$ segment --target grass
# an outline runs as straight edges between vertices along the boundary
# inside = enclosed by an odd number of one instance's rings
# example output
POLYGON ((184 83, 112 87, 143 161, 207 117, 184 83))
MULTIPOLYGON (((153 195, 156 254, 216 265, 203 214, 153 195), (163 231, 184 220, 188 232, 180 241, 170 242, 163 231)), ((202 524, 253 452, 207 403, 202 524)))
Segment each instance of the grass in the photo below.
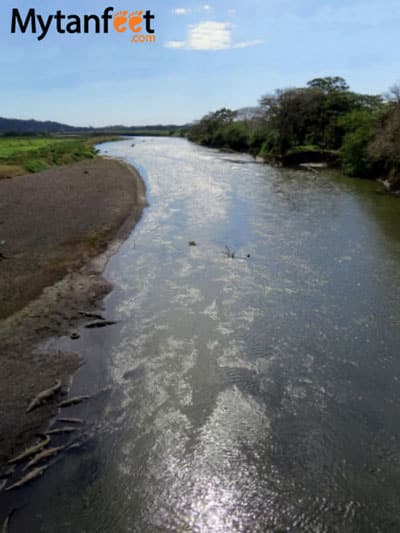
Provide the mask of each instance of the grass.
POLYGON ((91 159, 96 157, 95 145, 106 141, 116 140, 119 137, 113 136, 95 136, 61 137, 50 136, 46 137, 12 137, 4 136, 0 138, 0 178, 9 178, 30 172, 33 173, 42 171, 54 166, 64 165, 85 159, 91 159))
POLYGON ((330 153, 337 154, 337 151, 329 149, 325 149, 320 147, 317 145, 313 145, 309 144, 311 145, 306 145, 296 146, 288 150, 288 154, 293 153, 309 152, 330 153))

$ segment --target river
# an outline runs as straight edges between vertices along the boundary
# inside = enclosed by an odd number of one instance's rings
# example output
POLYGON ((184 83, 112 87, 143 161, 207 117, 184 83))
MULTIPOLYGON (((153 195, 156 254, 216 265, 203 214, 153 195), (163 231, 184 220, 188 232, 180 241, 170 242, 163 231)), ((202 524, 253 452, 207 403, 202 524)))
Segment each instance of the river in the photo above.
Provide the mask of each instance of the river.
POLYGON ((182 139, 138 138, 100 145, 103 153, 135 164, 145 178, 149 204, 140 223, 107 265, 106 276, 115 286, 105 302, 105 316, 118 324, 99 330, 81 330, 81 339, 54 341, 71 350, 78 350, 88 362, 75 376, 72 387, 76 393, 102 391, 96 400, 69 412, 85 416, 89 440, 82 450, 62 457, 37 483, 20 495, 22 508, 15 516, 10 531, 79 532, 132 532, 399 531, 400 522, 400 200, 384 194, 376 183, 344 178, 327 171, 314 173, 271 168, 243 155, 222 153, 194 145, 182 139))

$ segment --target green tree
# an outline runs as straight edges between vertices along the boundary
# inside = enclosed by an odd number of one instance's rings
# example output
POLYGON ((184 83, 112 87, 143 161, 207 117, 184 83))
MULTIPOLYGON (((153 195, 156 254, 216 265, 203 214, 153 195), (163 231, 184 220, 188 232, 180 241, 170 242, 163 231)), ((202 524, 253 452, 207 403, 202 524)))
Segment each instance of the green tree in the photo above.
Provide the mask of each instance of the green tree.
POLYGON ((340 151, 341 162, 343 171, 349 175, 361 177, 372 177, 375 171, 376 165, 370 155, 369 150, 369 146, 375 136, 377 121, 377 115, 370 110, 366 109, 358 109, 352 111, 340 118, 339 125, 344 129, 345 133, 340 151))
POLYGON ((249 133, 248 128, 245 122, 241 121, 242 122, 233 122, 224 128, 222 136, 223 141, 223 146, 232 149, 232 150, 244 152, 248 150, 249 146, 249 133))
POLYGON ((329 77, 312 79, 305 88, 296 88, 278 91, 273 95, 264 96, 260 102, 263 109, 267 129, 275 132, 276 145, 272 147, 272 151, 283 156, 288 150, 306 145, 312 145, 325 150, 338 150, 341 145, 346 132, 343 125, 340 121, 341 117, 354 110, 367 108, 373 110, 382 106, 382 99, 378 96, 361 95, 350 91, 346 82, 341 77, 329 77))
POLYGON ((223 141, 220 130, 224 127, 232 123, 236 115, 236 112, 226 108, 223 108, 215 112, 210 113, 205 116, 198 122, 191 127, 188 133, 188 138, 193 141, 210 146, 218 146, 218 143, 223 141))
POLYGON ((308 82, 307 85, 308 87, 320 90, 327 95, 333 91, 346 92, 350 89, 346 81, 342 77, 336 76, 333 77, 316 78, 308 82))

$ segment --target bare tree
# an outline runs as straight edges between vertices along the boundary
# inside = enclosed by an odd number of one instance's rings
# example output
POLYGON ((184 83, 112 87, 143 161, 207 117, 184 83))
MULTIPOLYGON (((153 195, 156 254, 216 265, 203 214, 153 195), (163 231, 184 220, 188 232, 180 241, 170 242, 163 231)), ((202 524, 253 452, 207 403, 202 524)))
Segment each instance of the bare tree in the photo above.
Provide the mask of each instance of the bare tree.
POLYGON ((389 91, 386 96, 390 100, 400 107, 400 82, 397 83, 390 87, 389 91))

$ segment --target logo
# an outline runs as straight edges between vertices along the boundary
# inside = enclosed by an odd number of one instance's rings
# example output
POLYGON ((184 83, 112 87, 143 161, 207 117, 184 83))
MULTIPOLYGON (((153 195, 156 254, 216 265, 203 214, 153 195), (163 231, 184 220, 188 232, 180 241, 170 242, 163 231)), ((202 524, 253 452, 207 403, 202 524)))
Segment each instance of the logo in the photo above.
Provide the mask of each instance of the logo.
POLYGON ((50 28, 54 28, 57 33, 62 34, 87 34, 92 33, 101 34, 99 33, 108 34, 110 30, 110 22, 112 18, 112 29, 116 32, 122 34, 127 32, 131 37, 131 43, 156 43, 156 38, 155 31, 152 25, 155 15, 149 10, 144 11, 140 10, 130 12, 127 10, 114 12, 114 7, 111 6, 104 9, 102 15, 90 14, 81 15, 73 14, 66 15, 61 10, 57 10, 55 14, 44 16, 37 14, 35 8, 30 8, 23 17, 18 8, 12 8, 11 29, 11 33, 16 34, 18 29, 23 35, 28 32, 37 35, 38 42, 42 40, 48 35, 50 28))
POLYGON ((143 16, 143 11, 134 11, 128 14, 128 11, 122 11, 118 12, 114 15, 113 22, 114 29, 121 34, 126 31, 128 27, 134 34, 131 39, 131 42, 137 43, 138 42, 156 42, 156 37, 154 31, 151 27, 151 22, 155 17, 148 9, 143 16), (140 34, 143 28, 142 27, 143 20, 145 20, 145 28, 146 34, 140 34))

